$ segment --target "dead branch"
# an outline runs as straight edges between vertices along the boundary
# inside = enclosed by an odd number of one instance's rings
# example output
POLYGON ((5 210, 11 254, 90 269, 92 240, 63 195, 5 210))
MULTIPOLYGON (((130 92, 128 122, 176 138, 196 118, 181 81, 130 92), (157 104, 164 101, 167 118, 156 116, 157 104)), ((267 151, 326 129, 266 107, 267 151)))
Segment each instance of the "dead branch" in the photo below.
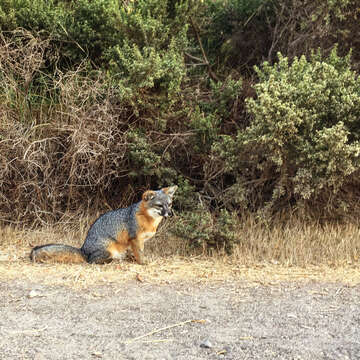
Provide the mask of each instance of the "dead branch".
POLYGON ((200 32, 198 27, 193 18, 191 17, 190 16, 190 21, 196 36, 202 55, 204 62, 204 63, 208 68, 208 72, 211 79, 217 82, 221 81, 220 80, 212 70, 204 49, 202 43, 200 36, 200 32))

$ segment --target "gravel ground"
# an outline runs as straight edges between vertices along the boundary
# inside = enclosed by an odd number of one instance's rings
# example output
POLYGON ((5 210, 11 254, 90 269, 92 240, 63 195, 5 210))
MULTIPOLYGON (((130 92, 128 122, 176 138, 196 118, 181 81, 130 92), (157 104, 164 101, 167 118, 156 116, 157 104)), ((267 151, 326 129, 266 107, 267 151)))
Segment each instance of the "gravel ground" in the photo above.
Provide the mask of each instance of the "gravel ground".
POLYGON ((51 286, 16 280, 0 283, 0 359, 187 359, 360 359, 360 286, 349 287, 344 285, 315 282, 306 283, 292 282, 271 286, 257 286, 243 282, 225 282, 202 285, 179 283, 175 285, 157 285, 135 281, 78 290, 63 286, 51 286), (195 323, 189 320, 203 320, 195 323))

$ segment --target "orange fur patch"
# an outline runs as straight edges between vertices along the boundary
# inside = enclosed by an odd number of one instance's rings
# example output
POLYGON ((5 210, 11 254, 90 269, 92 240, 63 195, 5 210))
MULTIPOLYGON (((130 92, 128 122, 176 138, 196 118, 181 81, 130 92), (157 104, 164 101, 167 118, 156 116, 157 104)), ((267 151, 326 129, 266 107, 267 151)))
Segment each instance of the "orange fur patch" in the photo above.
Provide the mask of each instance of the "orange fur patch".
POLYGON ((155 196, 155 192, 151 190, 148 190, 144 192, 142 196, 142 200, 144 201, 148 201, 149 200, 155 196))
POLYGON ((155 233, 163 217, 159 217, 155 219, 149 215, 146 207, 144 202, 140 202, 139 210, 136 215, 137 222, 139 226, 137 237, 140 232, 153 232, 155 233))
POLYGON ((122 230, 117 234, 117 238, 116 239, 118 244, 121 245, 128 246, 130 238, 130 237, 127 230, 122 230))
POLYGON ((130 245, 130 238, 128 232, 125 230, 123 230, 117 234, 116 242, 111 242, 107 250, 109 251, 112 257, 115 257, 125 252, 130 245))

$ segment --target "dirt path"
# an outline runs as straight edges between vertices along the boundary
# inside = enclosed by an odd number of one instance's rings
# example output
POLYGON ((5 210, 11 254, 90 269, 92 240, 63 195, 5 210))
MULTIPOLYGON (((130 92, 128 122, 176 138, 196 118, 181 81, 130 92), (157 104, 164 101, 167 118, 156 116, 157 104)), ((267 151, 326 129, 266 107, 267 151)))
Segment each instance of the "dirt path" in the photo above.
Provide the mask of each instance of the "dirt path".
POLYGON ((348 286, 337 283, 310 282, 306 283, 291 282, 265 286, 233 281, 202 285, 170 284, 153 284, 134 280, 123 283, 96 286, 83 289, 74 289, 64 286, 55 286, 17 279, 0 282, 0 359, 168 359, 360 359, 360 286, 348 286), (177 325, 135 340, 135 338, 172 325, 177 325), (212 344, 211 348, 199 347, 206 338, 212 344), (205 320, 198 322, 186 322, 189 320, 205 320))

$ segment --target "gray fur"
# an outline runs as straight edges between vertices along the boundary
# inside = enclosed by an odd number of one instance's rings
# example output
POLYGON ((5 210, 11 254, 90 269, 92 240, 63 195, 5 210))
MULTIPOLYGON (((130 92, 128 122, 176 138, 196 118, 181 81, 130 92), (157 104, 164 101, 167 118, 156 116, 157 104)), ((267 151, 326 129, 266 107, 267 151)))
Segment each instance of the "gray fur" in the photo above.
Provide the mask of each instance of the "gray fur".
POLYGON ((135 215, 139 208, 140 202, 139 202, 128 207, 110 211, 102 215, 93 223, 88 232, 84 243, 81 249, 82 253, 87 257, 92 253, 100 249, 106 249, 111 241, 116 241, 117 233, 123 230, 127 230, 131 238, 135 237, 138 227, 135 215))
POLYGON ((156 209, 157 205, 161 205, 162 209, 158 209, 159 211, 158 210, 159 215, 167 217, 167 216, 171 215, 172 195, 170 196, 167 194, 162 190, 157 190, 159 191, 155 191, 155 197, 150 200, 149 199, 148 206, 149 208, 153 208, 156 209))

